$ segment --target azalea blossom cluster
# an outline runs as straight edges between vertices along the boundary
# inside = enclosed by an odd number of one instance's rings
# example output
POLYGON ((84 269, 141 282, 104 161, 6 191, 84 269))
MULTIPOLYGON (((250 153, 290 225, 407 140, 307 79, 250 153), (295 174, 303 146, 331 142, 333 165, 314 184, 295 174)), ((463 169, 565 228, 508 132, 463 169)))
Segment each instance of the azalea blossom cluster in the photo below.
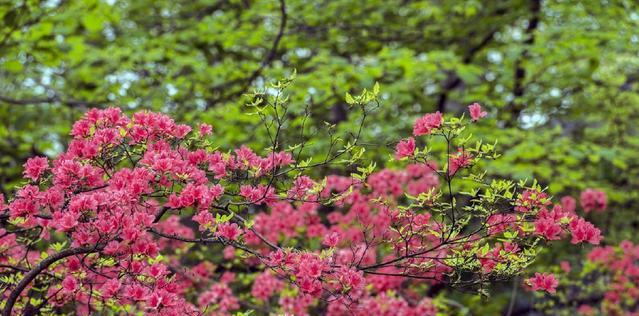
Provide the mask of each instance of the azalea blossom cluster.
POLYGON ((535 222, 535 232, 549 240, 560 240, 565 231, 566 223, 572 237, 571 242, 575 244, 586 242, 597 245, 602 240, 601 231, 591 223, 579 217, 574 213, 564 210, 559 203, 549 211, 544 209, 538 214, 538 218, 535 222))
MULTIPOLYGON (((473 166, 473 157, 479 157, 487 153, 462 149, 450 156, 447 167, 441 168, 415 148, 415 139, 411 137, 398 144, 395 159, 410 162, 403 170, 384 170, 372 173, 362 182, 359 177, 328 176, 319 197, 328 198, 330 194, 341 193, 323 221, 317 203, 274 203, 268 213, 258 213, 254 227, 265 236, 282 244, 291 246, 308 243, 308 248, 312 248, 312 240, 321 240, 324 247, 320 257, 315 256, 299 261, 295 252, 271 252, 269 266, 278 268, 280 275, 292 274, 301 281, 301 291, 306 294, 319 294, 320 279, 331 280, 328 284, 337 283, 326 271, 328 266, 342 266, 357 267, 363 274, 355 274, 357 283, 348 279, 339 281, 343 289, 351 289, 347 298, 336 296, 337 289, 327 286, 329 314, 368 313, 370 309, 364 310, 367 298, 390 295, 426 282, 432 285, 448 282, 455 273, 472 271, 484 277, 498 279, 520 271, 529 261, 527 257, 534 249, 531 245, 540 240, 558 240, 571 233, 573 243, 599 243, 601 235, 598 229, 574 213, 574 208, 564 211, 563 204, 552 204, 549 196, 537 187, 524 189, 515 199, 507 200, 511 208, 502 212, 488 212, 472 217, 485 222, 473 234, 459 235, 455 230, 461 231, 474 226, 466 224, 471 220, 454 211, 449 214, 450 204, 440 202, 440 181, 450 181, 456 174, 473 166), (553 218, 552 235, 542 227, 553 218), (315 267, 310 270, 301 267, 304 261, 315 267), (304 275, 316 276, 312 283, 304 275), (412 202, 401 204, 407 195, 412 202), (368 284, 359 291, 357 284, 368 284), (449 215, 458 216, 456 224, 449 215), (318 261, 324 257, 324 269, 318 261), (418 210, 425 207, 431 211, 425 212, 418 210), (315 272, 298 275, 305 270, 315 272), (522 268, 510 269, 519 264, 522 268)), ((416 122, 416 129, 429 124, 432 135, 445 130, 443 116, 437 114, 428 114, 416 122)), ((552 275, 542 274, 539 280, 533 283, 534 289, 554 292, 557 282, 552 275)), ((463 286, 476 286, 480 281, 471 278, 463 286)), ((249 232, 247 241, 260 242, 249 232)), ((383 315, 384 310, 374 310, 383 315)))
MULTIPOLYGON (((602 271, 606 271, 610 277, 606 283, 600 305, 602 313, 611 314, 609 315, 618 314, 632 315, 630 313, 639 314, 639 307, 635 304, 629 303, 639 301, 639 246, 627 240, 623 240, 617 247, 610 246, 600 247, 591 250, 587 257, 589 261, 600 267, 602 271)), ((589 315, 595 314, 590 312, 593 308, 586 303, 579 307, 580 314, 589 315)))
MULTIPOLYGON (((524 189, 514 202, 513 212, 504 213, 500 212, 489 214, 485 221, 488 227, 486 231, 488 235, 495 235, 507 232, 509 236, 513 236, 513 231, 521 237, 529 234, 541 237, 546 241, 559 240, 570 234, 572 244, 587 243, 598 245, 602 239, 601 231, 591 223, 580 217, 575 213, 576 203, 572 197, 566 196, 558 203, 553 205, 548 194, 536 187, 524 189), (528 222, 532 222, 534 230, 530 231, 528 222)), ((510 242, 494 243, 493 249, 484 247, 481 251, 479 261, 484 272, 492 272, 499 262, 508 262, 506 258, 516 256, 522 250, 517 243, 510 242)), ((472 153, 462 148, 458 148, 456 154, 449 154, 447 168, 443 174, 448 175, 446 180, 450 182, 452 177, 461 169, 472 167, 474 158, 478 159, 483 153, 475 148, 476 153, 474 157, 472 153)), ((414 131, 415 136, 432 134, 444 128, 444 120, 441 113, 426 114, 415 122, 414 131)), ((581 204, 586 214, 592 210, 603 211, 606 207, 606 197, 604 192, 593 189, 587 189, 581 193, 581 204)), ((535 290, 543 290, 553 294, 558 283, 553 274, 537 273, 526 282, 535 290)), ((415 140, 411 137, 397 143, 395 159, 407 158, 416 159, 420 152, 416 150, 415 140)), ((473 103, 468 107, 472 122, 476 122, 487 115, 478 103, 473 103)), ((441 136, 449 142, 448 148, 455 133, 442 132, 441 136)))
MULTIPOLYGON (((597 245, 603 237, 600 230, 591 223, 578 216, 576 212, 576 200, 570 196, 564 196, 559 203, 554 206, 551 211, 545 210, 539 213, 537 221, 535 221, 535 231, 549 240, 557 240, 562 238, 562 236, 566 231, 565 227, 567 222, 567 229, 572 236, 571 243, 575 244, 586 242, 597 245)), ((606 196, 604 192, 596 189, 589 188, 580 193, 581 203, 584 213, 587 213, 594 209, 602 213, 606 208, 606 196)), ((523 192, 529 196, 524 198, 519 207, 520 210, 525 210, 530 199, 530 195, 534 194, 534 192, 523 192)), ((542 196, 547 197, 544 193, 540 193, 542 196)))
POLYGON ((588 213, 592 211, 601 212, 605 210, 607 206, 607 199, 605 193, 599 190, 593 189, 587 189, 582 192, 580 196, 581 205, 586 213, 588 213))
MULTIPOLYGON (((116 108, 90 110, 73 127, 67 151, 51 161, 43 157, 30 158, 24 166, 25 183, 0 209, 0 265, 2 308, 4 316, 14 313, 74 311, 83 314, 109 310, 117 314, 139 312, 162 315, 222 315, 249 309, 267 314, 273 311, 301 315, 317 309, 331 315, 372 314, 434 315, 438 310, 423 288, 438 285, 483 289, 490 283, 524 273, 544 241, 564 238, 569 232, 573 243, 600 243, 600 230, 559 204, 554 204, 540 186, 499 179, 488 179, 472 169, 480 159, 495 159, 494 148, 485 144, 471 144, 462 135, 466 121, 456 118, 446 120, 441 112, 426 114, 415 122, 412 137, 398 143, 394 164, 399 168, 375 170, 374 165, 359 167, 357 173, 314 179, 303 172, 313 165, 303 164, 293 151, 279 150, 277 140, 263 156, 244 145, 224 152, 215 146, 212 126, 202 124, 195 130, 162 114, 142 111, 128 117, 116 108), (463 178, 473 183, 472 192, 453 192, 454 182, 463 178), (448 149, 442 157, 429 150, 430 142, 443 141, 448 149)), ((603 205, 600 196, 582 198, 585 207, 596 209, 603 205)), ((487 115, 477 103, 469 108, 473 123, 487 115)), ((536 287, 550 291, 554 283, 541 279, 536 287)))
POLYGON ((584 261, 572 264, 567 261, 562 261, 559 272, 554 275, 548 273, 541 276, 536 276, 529 280, 533 289, 541 289, 555 294, 555 299, 552 304, 538 303, 537 309, 551 314, 568 313, 587 316, 604 315, 639 315, 639 308, 636 303, 639 297, 639 246, 626 239, 617 245, 596 247, 588 252, 584 261))
POLYGON ((559 284, 559 282, 556 277, 552 274, 548 273, 535 273, 535 275, 527 280, 532 290, 537 291, 542 290, 552 294, 556 293, 556 289, 559 284))

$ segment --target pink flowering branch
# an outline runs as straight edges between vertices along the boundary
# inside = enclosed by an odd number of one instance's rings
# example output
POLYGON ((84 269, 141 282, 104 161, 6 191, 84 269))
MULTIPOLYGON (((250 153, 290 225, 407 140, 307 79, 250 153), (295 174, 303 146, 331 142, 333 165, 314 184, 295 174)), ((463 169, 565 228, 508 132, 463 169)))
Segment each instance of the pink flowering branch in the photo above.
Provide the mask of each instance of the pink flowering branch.
POLYGON ((41 273, 49 268, 53 264, 68 257, 80 254, 85 254, 99 252, 105 245, 95 244, 97 245, 86 246, 75 248, 70 248, 49 256, 40 262, 28 272, 24 275, 22 279, 10 293, 5 304, 5 306, 2 312, 2 316, 11 316, 14 304, 24 289, 41 273))

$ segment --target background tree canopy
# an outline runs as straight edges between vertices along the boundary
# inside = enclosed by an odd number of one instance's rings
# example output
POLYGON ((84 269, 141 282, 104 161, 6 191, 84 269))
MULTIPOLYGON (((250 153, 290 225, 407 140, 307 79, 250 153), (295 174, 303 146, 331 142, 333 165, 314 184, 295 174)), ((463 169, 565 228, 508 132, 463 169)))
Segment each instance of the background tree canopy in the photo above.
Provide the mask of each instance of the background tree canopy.
MULTIPOLYGON (((297 72, 297 79, 288 91, 297 109, 311 111, 313 127, 323 129, 326 121, 342 132, 355 129, 359 119, 349 111, 344 96, 380 82, 383 102, 364 131, 364 144, 383 150, 371 158, 386 162, 400 132, 407 132, 418 114, 434 111, 458 114, 471 102, 480 102, 500 129, 477 128, 473 132, 487 139, 496 139, 505 157, 486 166, 492 173, 513 178, 538 178, 554 196, 573 195, 590 186, 607 192, 612 216, 591 218, 605 230, 607 244, 626 238, 638 242, 635 232, 639 225, 636 207, 639 196, 639 140, 636 122, 639 118, 639 4, 630 0, 541 1, 537 0, 473 1, 307 1, 291 0, 149 1, 91 0, 11 1, 0 4, 0 182, 6 195, 20 182, 21 165, 33 154, 57 155, 66 145, 71 124, 86 108, 116 105, 129 112, 146 108, 169 113, 184 121, 196 120, 211 123, 221 144, 248 141, 258 146, 266 136, 254 133, 258 118, 245 115, 246 93, 264 87, 265 83, 297 72)), ((311 141, 318 151, 330 144, 324 136, 311 141)), ((504 303, 497 298, 496 304, 475 307, 500 310, 504 303)), ((549 254, 547 263, 557 263, 556 254, 549 254)), ((502 298, 509 299, 510 285, 506 287, 502 298)), ((565 253, 577 251, 566 247, 565 253)))

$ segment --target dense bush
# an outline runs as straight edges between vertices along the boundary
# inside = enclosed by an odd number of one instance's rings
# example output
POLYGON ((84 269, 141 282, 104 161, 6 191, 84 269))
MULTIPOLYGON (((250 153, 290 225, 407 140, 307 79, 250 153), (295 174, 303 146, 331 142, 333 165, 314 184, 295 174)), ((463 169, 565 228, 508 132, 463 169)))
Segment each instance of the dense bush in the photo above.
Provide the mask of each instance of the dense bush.
MULTIPOLYGON (((362 161, 363 147, 359 147, 359 132, 319 157, 307 157, 306 142, 295 144, 282 137, 289 109, 283 90, 290 81, 276 83, 273 94, 257 94, 253 105, 272 141, 263 156, 243 145, 225 153, 216 149, 214 128, 204 123, 195 127, 178 124, 166 115, 140 111, 129 118, 116 108, 89 111, 72 126, 72 140, 67 151, 51 162, 45 157, 30 158, 23 167, 26 183, 6 205, 0 242, 4 314, 73 311, 81 314, 143 311, 150 314, 223 314, 250 310, 266 314, 275 311, 292 314, 323 313, 334 315, 369 314, 433 315, 458 308, 429 298, 429 291, 437 286, 475 291, 487 297, 493 284, 520 275, 532 275, 528 267, 549 242, 570 236, 572 244, 600 244, 601 231, 575 213, 568 200, 555 204, 536 182, 491 179, 475 165, 481 160, 499 158, 494 146, 467 134, 468 119, 443 116, 440 112, 426 114, 415 121, 412 136, 398 142, 394 158, 401 168, 377 170, 375 164, 362 161), (308 170, 341 163, 353 169, 349 176, 332 175, 312 180, 308 170), (472 189, 455 192, 456 182, 469 182, 472 189), (444 153, 431 152, 431 144, 443 142, 444 153)), ((371 91, 345 98, 355 111, 362 112, 361 130, 368 112, 378 106, 379 85, 371 91)), ((553 274, 537 273, 526 281, 533 289, 555 294, 558 283, 553 274)), ((601 209, 606 203, 596 190, 581 195, 584 210, 601 209)), ((478 103, 468 106, 472 125, 487 115, 478 103)))
MULTIPOLYGON (((215 205, 229 200, 228 192, 250 194, 260 184, 272 188, 280 200, 302 175, 301 186, 310 185, 319 207, 296 219, 303 198, 282 200, 276 205, 251 205, 237 213, 280 247, 299 250, 351 250, 351 230, 363 228, 369 219, 351 215, 333 223, 328 216, 332 212, 347 214, 359 206, 344 195, 377 196, 371 188, 385 182, 393 183, 382 201, 367 203, 372 218, 377 218, 379 202, 390 203, 414 212, 423 189, 430 188, 443 192, 436 200, 443 204, 453 191, 457 213, 454 221, 472 228, 484 221, 511 220, 487 215, 495 210, 476 204, 492 181, 507 180, 514 182, 518 194, 532 188, 539 189, 563 209, 543 216, 528 214, 526 229, 542 235, 531 258, 520 272, 497 264, 490 277, 484 280, 474 264, 450 271, 467 283, 455 285, 451 279, 402 282, 382 291, 365 286, 361 302, 394 310, 402 306, 414 307, 427 297, 441 315, 573 315, 581 305, 590 306, 594 315, 622 315, 637 311, 632 272, 588 259, 591 246, 573 243, 572 211, 601 229, 600 248, 617 247, 613 255, 632 267, 632 255, 620 256, 620 245, 638 244, 639 137, 636 122, 639 117, 638 1, 626 0, 379 1, 223 0, 64 0, 0 0, 0 191, 11 205, 25 185, 37 186, 40 193, 51 189, 53 163, 71 149, 73 123, 93 108, 116 107, 133 122, 136 112, 162 113, 197 130, 170 144, 171 150, 188 145, 188 150, 220 151, 224 162, 248 148, 262 159, 279 152, 290 153, 292 161, 272 183, 253 169, 247 177, 209 179, 223 164, 208 172, 208 181, 221 182, 226 191, 215 205), (320 197, 321 188, 344 176, 352 180, 352 189, 320 197), (363 87, 371 87, 378 81, 384 90, 368 103, 354 96, 363 87), (297 73, 294 85, 285 80, 286 91, 268 84, 273 80, 297 73), (444 119, 443 127, 428 135, 413 136, 416 120, 418 135, 436 125, 438 111, 444 119), (287 113, 275 112, 271 105, 279 90, 287 113), (335 231, 336 247, 322 246, 323 234, 335 231), (464 128, 451 144, 438 133, 464 128), (40 178, 23 174, 26 162, 29 170, 48 167, 40 178), (212 125, 212 135, 199 137, 199 123, 212 125), (495 146, 481 157, 477 141, 495 146), (419 169, 425 163, 440 173, 419 169), (456 168, 449 189, 446 177, 456 168), (528 291, 543 286, 550 291, 528 291), (572 266, 567 275, 561 267, 572 266), (458 221, 468 215, 468 224, 458 221), (452 121, 464 115, 462 123, 452 121)), ((300 289, 292 284, 276 286, 275 297, 264 298, 266 291, 248 292, 263 265, 247 260, 245 252, 217 244, 181 246, 158 244, 187 268, 206 261, 207 281, 193 283, 200 294, 226 270, 235 273, 236 279, 228 283, 243 310, 282 312, 279 299, 290 302, 300 289)), ((4 208, 0 219, 2 242, 14 239, 32 252, 51 252, 48 241, 38 239, 38 229, 25 229, 4 208)), ((194 207, 169 210, 156 225, 172 219, 185 227, 174 234, 193 232, 193 238, 208 238, 216 226, 200 232, 194 207)), ((264 245, 249 245, 251 235, 236 217, 229 219, 241 229, 238 242, 266 256, 264 245)), ((309 314, 327 312, 327 293, 310 302, 309 314)), ((374 247, 377 263, 395 250, 390 240, 374 247)), ((452 212, 434 203, 429 225, 452 212)), ((134 167, 125 160, 103 165, 110 173, 134 167)), ((32 285, 43 290, 60 276, 38 277, 32 285)), ((20 280, 17 276, 2 280, 1 291, 8 291, 20 280)), ((32 305, 41 303, 42 292, 30 289, 22 295, 35 295, 32 305)), ((462 227, 455 231, 450 218, 443 222, 459 236, 470 233, 462 227)), ((71 237, 53 232, 50 238, 52 245, 71 237)), ((160 206, 169 202, 167 196, 152 196, 160 206)), ((184 298, 198 305, 195 291, 184 298)), ((488 241, 491 252, 497 246, 493 235, 488 241)), ((5 269, 3 276, 27 272, 5 269)), ((24 270, 34 267, 23 260, 18 266, 24 270)), ((74 311, 70 303, 55 312, 74 311)), ((179 198, 182 184, 172 189, 179 198)), ((396 231, 405 224, 392 222, 396 231)))

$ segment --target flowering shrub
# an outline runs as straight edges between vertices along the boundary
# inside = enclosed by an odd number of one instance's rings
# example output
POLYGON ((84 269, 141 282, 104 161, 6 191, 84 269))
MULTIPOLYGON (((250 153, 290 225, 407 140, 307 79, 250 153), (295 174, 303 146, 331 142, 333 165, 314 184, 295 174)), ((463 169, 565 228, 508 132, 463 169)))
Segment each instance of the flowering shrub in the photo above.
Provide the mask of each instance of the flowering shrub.
MULTIPOLYGON (((429 288, 437 285, 474 290, 485 296, 491 283, 522 274, 548 241, 571 237, 571 243, 600 243, 600 230, 550 198, 538 184, 490 178, 475 167, 481 160, 499 158, 494 145, 472 140, 464 129, 468 123, 464 118, 444 117, 441 113, 427 114, 415 121, 413 137, 398 143, 394 161, 401 168, 376 170, 375 164, 362 164, 358 133, 339 150, 331 150, 319 159, 304 159, 305 143, 286 145, 282 136, 289 108, 281 92, 287 82, 276 85, 277 94, 255 94, 252 104, 272 140, 263 156, 244 145, 226 152, 216 149, 213 128, 203 123, 195 130, 159 113, 139 112, 128 118, 115 108, 88 111, 74 126, 68 150, 51 162, 42 157, 31 158, 24 166, 26 183, 2 208, 2 227, 0 233, 0 266, 3 314, 72 311, 82 314, 109 310, 117 314, 140 312, 164 315, 228 314, 242 310, 303 314, 321 312, 333 315, 430 315, 450 307, 426 297, 429 288), (314 180, 309 170, 340 162, 353 171, 349 176, 331 175, 314 180), (468 193, 456 190, 458 181, 468 182, 472 188, 468 193), (443 153, 430 150, 433 143, 442 142, 446 149, 443 153)), ((378 87, 347 99, 347 103, 361 111, 362 123, 377 100, 378 87)), ((553 293, 557 284, 553 277, 538 274, 532 281, 533 287, 553 293)), ((486 115, 476 103, 469 108, 473 122, 486 115)))
POLYGON ((557 293, 548 300, 540 301, 537 305, 537 309, 542 310, 550 314, 565 315, 639 315, 639 287, 639 246, 627 240, 616 246, 603 246, 592 249, 587 255, 583 263, 575 263, 575 267, 566 261, 561 263, 560 267, 557 271, 560 285, 557 289, 557 293))
POLYGON ((607 199, 604 192, 598 190, 592 189, 587 189, 582 192, 580 196, 581 205, 586 213, 593 211, 601 212, 605 210, 607 205, 607 199))

